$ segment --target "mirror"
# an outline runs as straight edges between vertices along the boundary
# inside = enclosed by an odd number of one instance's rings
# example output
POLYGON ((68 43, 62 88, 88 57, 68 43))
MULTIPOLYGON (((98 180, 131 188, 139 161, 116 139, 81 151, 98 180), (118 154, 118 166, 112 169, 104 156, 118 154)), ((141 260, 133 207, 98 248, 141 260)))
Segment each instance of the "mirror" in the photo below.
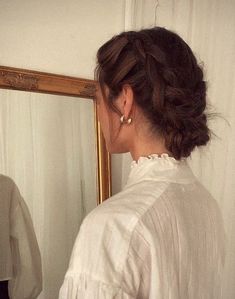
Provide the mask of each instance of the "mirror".
POLYGON ((43 290, 38 299, 56 298, 67 268, 73 245, 83 218, 98 204, 111 195, 110 179, 110 158, 105 148, 104 142, 96 116, 96 107, 92 100, 94 89, 94 81, 3 67, 0 67, 0 75, 0 93, 0 173, 11 177, 16 183, 30 211, 41 253, 43 268, 43 290))

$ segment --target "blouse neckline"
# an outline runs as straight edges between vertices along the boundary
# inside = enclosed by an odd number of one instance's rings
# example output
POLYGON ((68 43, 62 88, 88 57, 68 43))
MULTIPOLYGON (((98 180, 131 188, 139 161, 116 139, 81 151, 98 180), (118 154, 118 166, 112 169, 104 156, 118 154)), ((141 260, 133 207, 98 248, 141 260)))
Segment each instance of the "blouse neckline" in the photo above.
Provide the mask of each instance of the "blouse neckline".
MULTIPOLYGON (((131 169, 145 163, 151 163, 151 161, 158 161, 156 162, 163 164, 164 162, 165 166, 167 164, 177 164, 181 162, 181 160, 177 160, 173 157, 169 156, 167 153, 164 153, 160 154, 151 154, 147 156, 140 156, 138 160, 133 160, 131 163, 131 169)), ((183 159, 182 160, 183 162, 183 159)))
POLYGON ((125 189, 130 186, 143 181, 160 181, 180 183, 186 184, 195 181, 195 177, 187 163, 187 158, 182 158, 181 160, 177 160, 173 157, 169 156, 166 152, 162 154, 152 154, 148 156, 141 156, 137 161, 133 160, 131 163, 131 167, 127 182, 124 188, 125 189))

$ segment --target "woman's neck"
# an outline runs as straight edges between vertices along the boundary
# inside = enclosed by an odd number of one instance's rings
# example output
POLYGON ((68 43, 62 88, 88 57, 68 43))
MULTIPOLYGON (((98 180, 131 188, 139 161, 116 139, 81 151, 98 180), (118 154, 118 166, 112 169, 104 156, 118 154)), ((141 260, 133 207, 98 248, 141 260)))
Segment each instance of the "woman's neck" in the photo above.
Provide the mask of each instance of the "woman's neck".
POLYGON ((162 155, 160 154, 167 153, 170 157, 171 155, 171 153, 166 149, 165 144, 163 139, 151 138, 134 138, 133 141, 133 143, 130 149, 130 152, 133 160, 137 161, 141 156, 148 156, 152 154, 157 154, 162 155))

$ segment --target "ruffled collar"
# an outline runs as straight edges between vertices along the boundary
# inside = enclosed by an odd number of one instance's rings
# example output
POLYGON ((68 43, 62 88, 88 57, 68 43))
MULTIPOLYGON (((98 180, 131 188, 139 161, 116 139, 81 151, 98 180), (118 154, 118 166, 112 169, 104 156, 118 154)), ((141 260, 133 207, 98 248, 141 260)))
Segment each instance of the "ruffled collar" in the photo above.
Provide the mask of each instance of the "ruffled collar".
POLYGON ((126 186, 123 188, 126 188, 141 181, 151 180, 154 181, 165 181, 179 183, 190 183, 196 179, 187 163, 186 157, 180 160, 176 160, 175 158, 170 156, 166 153, 160 155, 158 154, 153 154, 143 157, 142 155, 137 161, 133 160, 131 163, 131 168, 127 182, 126 186))
POLYGON ((158 163, 166 166, 168 164, 172 164, 170 165, 177 164, 181 161, 175 159, 175 158, 170 156, 166 153, 162 153, 164 154, 153 154, 146 156, 141 156, 137 161, 133 160, 131 163, 131 169, 138 166, 142 164, 151 163, 153 163, 150 161, 157 161, 158 163))

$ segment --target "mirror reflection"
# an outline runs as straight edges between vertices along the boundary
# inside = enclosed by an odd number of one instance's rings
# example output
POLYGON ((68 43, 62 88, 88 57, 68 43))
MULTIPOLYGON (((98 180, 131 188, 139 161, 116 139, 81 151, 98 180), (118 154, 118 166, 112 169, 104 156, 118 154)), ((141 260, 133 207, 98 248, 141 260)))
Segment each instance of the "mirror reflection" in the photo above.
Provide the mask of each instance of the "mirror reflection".
POLYGON ((67 268, 73 245, 81 223, 86 214, 90 212, 97 204, 96 153, 94 115, 94 105, 92 100, 11 90, 0 89, 0 174, 11 177, 18 187, 31 215, 35 232, 41 253, 43 273, 43 290, 38 298, 57 298, 59 289, 61 285, 67 268))

